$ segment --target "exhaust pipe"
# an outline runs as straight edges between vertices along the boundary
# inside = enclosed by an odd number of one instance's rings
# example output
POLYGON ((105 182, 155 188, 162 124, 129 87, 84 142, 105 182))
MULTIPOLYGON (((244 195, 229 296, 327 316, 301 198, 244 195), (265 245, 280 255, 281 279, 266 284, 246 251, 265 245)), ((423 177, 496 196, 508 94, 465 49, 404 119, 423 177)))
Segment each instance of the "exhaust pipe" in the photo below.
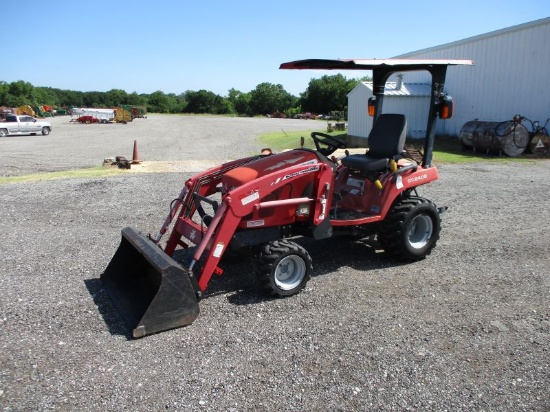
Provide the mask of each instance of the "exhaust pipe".
POLYGON ((166 330, 189 325, 198 317, 200 311, 196 293, 198 286, 194 287, 192 275, 188 270, 184 270, 176 261, 162 251, 158 245, 132 228, 127 227, 122 230, 122 237, 120 245, 105 271, 100 277, 106 290, 121 316, 127 325, 132 331, 132 337, 138 338, 166 330))

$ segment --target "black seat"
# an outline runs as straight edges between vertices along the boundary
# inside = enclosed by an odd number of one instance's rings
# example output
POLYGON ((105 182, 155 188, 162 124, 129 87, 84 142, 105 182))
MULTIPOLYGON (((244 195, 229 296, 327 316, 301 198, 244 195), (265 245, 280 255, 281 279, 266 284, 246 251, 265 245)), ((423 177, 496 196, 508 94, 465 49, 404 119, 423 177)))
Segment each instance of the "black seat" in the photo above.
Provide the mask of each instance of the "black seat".
POLYGON ((397 158, 400 156, 404 148, 406 138, 407 124, 405 116, 401 114, 381 114, 374 125, 368 137, 368 145, 369 149, 366 154, 356 154, 345 157, 341 159, 341 163, 348 168, 361 171, 363 173, 382 171, 388 168, 390 159, 397 158))

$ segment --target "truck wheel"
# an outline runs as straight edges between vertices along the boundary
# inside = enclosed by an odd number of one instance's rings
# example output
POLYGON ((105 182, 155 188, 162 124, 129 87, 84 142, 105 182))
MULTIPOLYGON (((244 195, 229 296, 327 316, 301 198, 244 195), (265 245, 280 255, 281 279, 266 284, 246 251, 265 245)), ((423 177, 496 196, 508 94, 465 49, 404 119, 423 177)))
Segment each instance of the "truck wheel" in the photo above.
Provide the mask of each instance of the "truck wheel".
POLYGON ((282 297, 294 295, 304 288, 305 285, 310 278, 313 270, 312 260, 308 252, 301 246, 291 241, 282 239, 271 242, 263 246, 260 252, 257 273, 266 290, 269 294, 282 297))
POLYGON ((43 127, 41 133, 42 131, 42 135, 49 135, 50 131, 51 130, 47 127, 43 127))
POLYGON ((0 129, 0 137, 4 137, 8 135, 7 129, 0 129))
POLYGON ((434 203, 426 199, 419 197, 410 197, 402 200, 394 205, 380 226, 380 230, 378 238, 383 249, 389 254, 401 260, 408 261, 415 261, 423 259, 431 252, 439 238, 441 221, 438 211, 434 203))

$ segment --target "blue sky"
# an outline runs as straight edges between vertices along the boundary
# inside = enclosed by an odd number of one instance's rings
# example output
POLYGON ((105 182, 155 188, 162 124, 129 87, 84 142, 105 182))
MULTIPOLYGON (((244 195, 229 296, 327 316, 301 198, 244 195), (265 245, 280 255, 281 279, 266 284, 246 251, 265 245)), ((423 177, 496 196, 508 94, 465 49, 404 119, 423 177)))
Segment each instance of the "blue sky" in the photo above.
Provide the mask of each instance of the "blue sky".
MULTIPOLYGON (((279 63, 308 58, 385 58, 454 41, 550 16, 550 0, 524 0, 520 2, 507 0, 416 1, 320 0, 280 0, 274 1, 252 0, 180 0, 150 1, 96 0, 88 1, 28 0, 23 2, 0 0, 0 13, 3 17, 0 74, 0 81, 10 82, 22 80, 34 85, 81 91, 104 91, 122 89, 128 92, 149 93, 159 90, 179 94, 189 90, 205 89, 224 96, 231 87, 247 93, 263 82, 282 84, 288 92, 297 95, 305 90, 310 79, 334 72, 278 70, 279 63)), ((349 78, 362 75, 354 73, 349 78)))

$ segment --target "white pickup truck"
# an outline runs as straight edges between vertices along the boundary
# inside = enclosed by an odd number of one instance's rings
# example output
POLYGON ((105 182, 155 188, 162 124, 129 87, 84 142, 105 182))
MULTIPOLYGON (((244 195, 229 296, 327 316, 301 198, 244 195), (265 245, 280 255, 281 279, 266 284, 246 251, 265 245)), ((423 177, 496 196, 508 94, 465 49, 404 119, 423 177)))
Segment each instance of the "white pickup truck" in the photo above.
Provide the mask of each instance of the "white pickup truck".
POLYGON ((7 135, 26 134, 35 135, 40 132, 43 135, 48 135, 52 129, 51 123, 46 121, 42 121, 28 115, 7 115, 5 121, 0 122, 0 137, 9 136, 7 135))

